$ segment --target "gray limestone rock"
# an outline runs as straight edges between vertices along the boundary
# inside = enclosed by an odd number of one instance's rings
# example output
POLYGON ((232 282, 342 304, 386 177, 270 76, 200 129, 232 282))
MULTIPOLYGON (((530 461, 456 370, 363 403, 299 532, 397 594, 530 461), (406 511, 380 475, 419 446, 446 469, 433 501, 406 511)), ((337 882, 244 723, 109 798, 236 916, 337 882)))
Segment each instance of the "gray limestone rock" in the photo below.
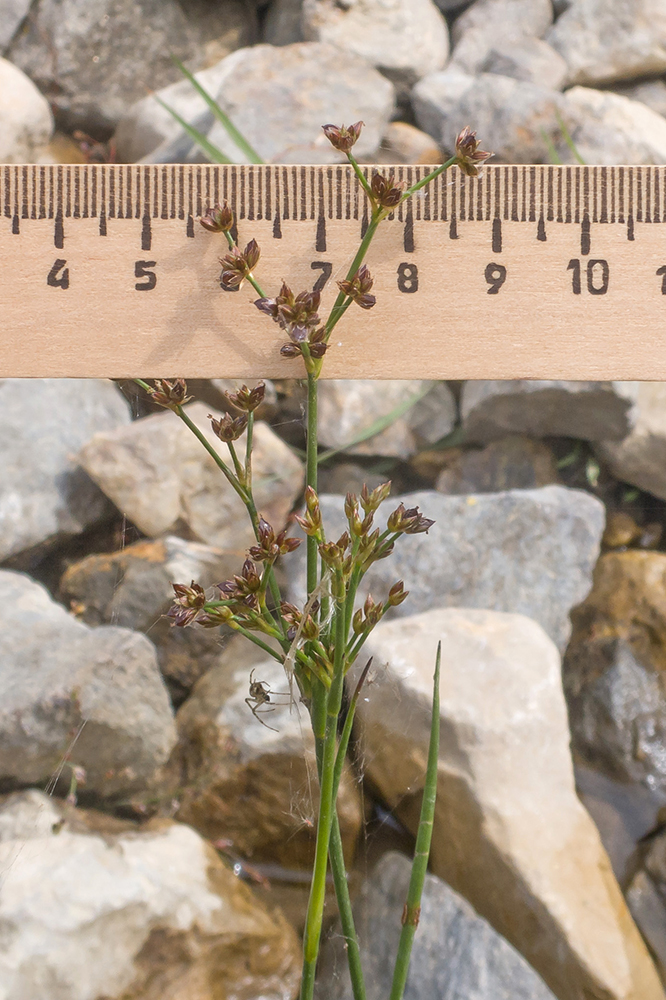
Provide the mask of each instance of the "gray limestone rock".
POLYGON ((612 87, 613 92, 630 99, 641 103, 662 116, 666 116, 666 82, 662 79, 658 79, 620 85, 612 87))
POLYGON ((640 382, 637 387, 634 406, 631 416, 631 430, 621 441, 601 441, 597 446, 598 453, 615 476, 661 498, 666 500, 666 382, 640 382))
POLYGON ((3 420, 3 434, 0 443, 0 463, 3 473, 0 489, 0 560, 47 543, 77 534, 107 515, 111 506, 75 459, 76 452, 98 431, 111 431, 131 422, 127 403, 113 383, 104 380, 38 379, 7 379, 0 381, 0 408, 3 420))
MULTIPOLYGON (((31 162, 40 158, 53 133, 53 118, 48 102, 28 77, 16 66, 7 60, 0 58, 0 163, 16 163, 31 162)), ((0 31, 2 28, 2 11, 0 7, 0 31)))
MULTIPOLYGON (((405 1000, 523 1000, 556 1000, 540 977, 518 952, 481 917, 467 901, 436 876, 428 874, 425 879, 419 924, 414 943, 410 968, 404 995, 405 1000)), ((354 909, 355 923, 359 934, 368 1000, 383 1000, 390 992, 394 958, 400 935, 400 917, 408 889, 411 861, 403 855, 393 852, 383 856, 362 888, 354 909)), ((317 1000, 351 1000, 352 994, 344 952, 344 941, 337 926, 325 945, 318 979, 317 1000)))
POLYGON ((478 0, 459 16, 453 25, 452 38, 454 45, 450 65, 472 74, 479 72, 490 51, 499 44, 504 45, 522 41, 527 38, 541 38, 552 24, 553 13, 550 0, 478 0))
MULTIPOLYGON (((242 49, 196 75, 199 82, 214 97, 251 144, 265 160, 279 162, 336 162, 339 158, 320 128, 324 123, 363 120, 366 125, 354 150, 361 156, 373 156, 394 110, 395 92, 391 83, 359 56, 341 52, 336 46, 311 42, 283 46, 259 45, 242 49)), ((127 161, 147 159, 151 162, 182 162, 190 158, 199 159, 201 154, 175 120, 151 95, 128 108, 115 135, 120 157, 127 161)), ((246 161, 221 125, 215 121, 206 104, 186 80, 162 89, 157 95, 187 121, 195 126, 236 163, 246 161)))
POLYGON ((263 41, 269 44, 280 46, 304 41, 301 21, 303 4, 303 0, 274 0, 268 10, 263 30, 263 41))
POLYGON ((512 489, 531 489, 558 482, 559 478, 554 455, 544 443, 519 436, 509 436, 493 442, 481 449, 468 449, 459 453, 444 468, 437 479, 436 488, 439 492, 447 494, 461 494, 495 492, 512 489))
POLYGON ((61 605, 54 603, 44 588, 23 574, 0 570, 0 778, 9 785, 47 782, 67 762, 85 768, 85 790, 99 797, 111 797, 146 785, 169 755, 176 741, 175 724, 166 688, 160 676, 154 647, 145 636, 114 626, 91 629, 68 614, 61 605))
POLYGON ((631 427, 632 408, 638 389, 637 383, 607 382, 516 380, 500 381, 466 381, 461 395, 461 413, 466 441, 485 442, 501 438, 507 434, 524 434, 536 437, 561 436, 594 441, 623 439, 631 427))
POLYGON ((569 66, 569 83, 595 85, 663 73, 666 68, 666 8, 660 0, 573 0, 547 36, 547 41, 561 53, 569 66))
POLYGON ((255 40, 254 13, 243 0, 221 0, 213 4, 205 0, 189 0, 186 4, 171 0, 38 0, 33 5, 26 31, 18 34, 7 51, 8 57, 31 77, 54 104, 60 124, 69 129, 77 127, 96 134, 109 133, 131 103, 144 96, 147 90, 159 89, 182 76, 172 60, 174 54, 194 70, 213 64, 232 51, 255 40))
POLYGON ((661 114, 639 101, 612 92, 577 86, 564 93, 565 107, 563 117, 580 155, 586 163, 617 164, 662 164, 666 159, 666 122, 661 114))
POLYGON ((494 73, 557 90, 563 89, 567 76, 567 64, 555 49, 540 38, 527 37, 508 41, 501 39, 491 47, 479 68, 481 72, 494 73))
MULTIPOLYGON (((424 515, 436 521, 428 533, 400 538, 390 559, 375 562, 364 581, 363 596, 370 590, 377 601, 397 579, 403 579, 410 597, 394 611, 398 617, 438 607, 483 608, 520 613, 538 621, 562 652, 566 646, 571 630, 569 611, 584 599, 590 588, 593 569, 597 559, 605 517, 603 505, 589 494, 555 485, 539 489, 461 496, 445 496, 434 491, 422 491, 388 499, 380 509, 377 524, 402 500, 407 508, 418 505, 424 515)), ((346 526, 340 496, 322 496, 320 502, 328 537, 336 538, 346 526)), ((292 597, 302 602, 301 587, 303 554, 303 545, 285 567, 291 575, 292 597)))
POLYGON ((0 0, 0 53, 7 47, 15 33, 28 13, 31 5, 31 0, 0 0))

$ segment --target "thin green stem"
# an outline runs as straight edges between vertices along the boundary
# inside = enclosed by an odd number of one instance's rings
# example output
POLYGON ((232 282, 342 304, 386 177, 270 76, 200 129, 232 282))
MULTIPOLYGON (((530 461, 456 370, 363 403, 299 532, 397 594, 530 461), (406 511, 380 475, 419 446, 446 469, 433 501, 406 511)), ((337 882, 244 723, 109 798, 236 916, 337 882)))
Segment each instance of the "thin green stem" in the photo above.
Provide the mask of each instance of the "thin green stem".
POLYGON ((281 655, 260 639, 250 631, 237 624, 230 625, 231 627, 240 634, 268 653, 272 657, 281 663, 283 659, 281 655))
POLYGON ((245 505, 247 503, 248 497, 240 483, 239 483, 231 470, 210 443, 202 432, 184 411, 182 407, 178 406, 174 411, 192 432, 197 438, 214 460, 245 505))
POLYGON ((246 488, 247 484, 245 481, 244 470, 241 464, 232 441, 228 441, 227 444, 228 448, 234 467, 237 478, 243 487, 246 488))
MULTIPOLYGON (((318 477, 318 389, 317 378, 314 373, 307 373, 307 432, 306 455, 306 484, 316 492, 318 477)), ((307 590, 308 596, 314 591, 317 585, 318 569, 318 546, 316 538, 308 536, 306 544, 307 554, 307 590)))
MULTIPOLYGON (((261 298, 266 298, 265 292, 264 292, 252 273, 253 272, 248 272, 245 277, 249 282, 261 298)), ((233 237, 229 231, 225 231, 225 236, 230 248, 234 248, 237 244, 233 237)))
POLYGON ((441 654, 441 640, 437 650, 433 689, 431 727, 426 778, 409 886, 403 915, 401 935, 395 965, 391 992, 389 1000, 402 1000, 407 979, 414 936, 419 922, 421 897, 427 869, 434 822, 437 788, 439 749, 439 724, 440 720, 439 697, 439 689, 441 654))
POLYGON ((347 152, 347 157, 368 197, 374 204, 374 198, 371 187, 362 169, 354 157, 351 152, 347 152))
MULTIPOLYGON (((348 271, 346 280, 352 280, 362 263, 364 259, 379 225, 387 213, 382 211, 374 214, 352 263, 348 271)), ((325 327, 328 339, 333 329, 345 311, 345 301, 347 296, 341 291, 337 297, 327 320, 325 327)))
POLYGON ((248 415, 248 420, 246 432, 245 478, 245 481, 248 491, 252 491, 252 453, 254 425, 254 411, 250 411, 248 415))
POLYGON ((455 164, 458 157, 454 155, 445 162, 409 188, 404 191, 401 199, 401 203, 418 191, 430 183, 444 172, 450 167, 455 164))

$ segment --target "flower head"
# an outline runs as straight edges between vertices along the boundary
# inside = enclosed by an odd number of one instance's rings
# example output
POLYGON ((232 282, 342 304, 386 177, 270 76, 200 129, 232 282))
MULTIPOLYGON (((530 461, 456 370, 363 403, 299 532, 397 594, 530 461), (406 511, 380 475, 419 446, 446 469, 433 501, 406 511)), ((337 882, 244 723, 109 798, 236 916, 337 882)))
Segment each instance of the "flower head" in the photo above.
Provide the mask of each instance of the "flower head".
POLYGON ((172 625, 183 627, 195 622, 203 610, 205 602, 205 592, 200 585, 192 581, 190 587, 179 584, 172 584, 175 594, 174 603, 167 613, 167 617, 173 619, 172 625))
POLYGON ((323 131, 333 146, 338 150, 345 153, 349 153, 359 138, 364 122, 359 121, 348 127, 342 126, 337 126, 330 124, 322 126, 323 131))
POLYGON ((374 199, 382 208, 389 209, 395 208, 401 200, 403 193, 403 187, 395 184, 392 173, 388 178, 376 172, 372 177, 370 186, 374 199))
POLYGON ((234 222, 233 212, 226 203, 222 207, 220 204, 208 209, 206 215, 199 220, 202 227, 208 231, 214 233, 227 232, 232 229, 234 222))
POLYGON ((455 143, 456 163, 467 176, 474 176, 478 175, 483 164, 493 154, 479 149, 480 143, 476 138, 476 132, 466 125, 458 136, 455 143))
POLYGON ((161 406, 174 410, 181 406, 185 405, 192 397, 187 395, 187 385, 185 379, 179 378, 174 380, 158 379, 154 380, 155 387, 148 390, 153 401, 161 406))
POLYGON ((236 392, 225 391, 225 395, 230 404, 235 408, 241 411, 248 413, 253 412, 260 405, 264 398, 265 392, 265 382, 259 381, 255 387, 251 389, 245 384, 236 392))
POLYGON ((363 264, 352 278, 351 280, 346 280, 338 281, 338 286, 343 293, 348 296, 363 309, 370 309, 375 305, 376 299, 374 295, 369 294, 374 282, 367 265, 363 264))
POLYGON ((240 287, 244 279, 252 272, 260 257, 260 250, 257 242, 253 238, 242 251, 236 246, 232 247, 229 253, 219 260, 222 266, 221 284, 227 290, 240 287))
POLYGON ((322 358, 327 348, 324 328, 319 328, 320 320, 318 313, 320 301, 320 291, 305 291, 295 295, 284 281, 280 291, 275 298, 262 298, 255 301, 256 308, 270 316, 288 335, 291 342, 282 346, 281 353, 284 357, 294 358, 303 354, 302 345, 307 344, 310 355, 314 358, 322 358))
POLYGON ((244 433, 248 420, 247 412, 237 417, 233 417, 229 414, 225 412, 219 420, 208 414, 213 431, 219 439, 227 443, 237 440, 244 433))

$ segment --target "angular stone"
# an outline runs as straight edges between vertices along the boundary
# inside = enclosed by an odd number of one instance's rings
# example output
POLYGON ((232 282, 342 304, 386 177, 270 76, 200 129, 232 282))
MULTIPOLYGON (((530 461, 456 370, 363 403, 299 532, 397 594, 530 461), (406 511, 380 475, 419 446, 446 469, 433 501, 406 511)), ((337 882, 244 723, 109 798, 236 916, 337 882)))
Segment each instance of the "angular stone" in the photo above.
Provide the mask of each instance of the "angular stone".
POLYGON ((662 116, 666 116, 666 81, 659 79, 614 86, 613 92, 643 104, 662 116))
POLYGON ((3 891, 0 906, 3 940, 0 967, 3 1000, 100 1000, 167 1000, 216 1000, 222 983, 226 996, 295 1000, 299 979, 299 948, 296 934, 276 908, 270 912, 190 827, 160 820, 139 828, 93 812, 66 808, 40 792, 30 791, 7 797, 0 808, 0 866, 3 872, 3 891))
POLYGON ((274 0, 267 12, 263 30, 263 41, 271 45, 280 46, 304 41, 301 21, 303 5, 303 0, 274 0))
POLYGON ((608 91, 603 91, 577 86, 568 90, 564 96, 566 104, 564 118, 580 156, 587 162, 607 164, 662 164, 666 158, 666 122, 662 115, 641 103, 608 91))
POLYGON ((478 69, 482 72, 494 73, 557 90, 561 90, 566 81, 568 69, 565 61, 554 48, 540 38, 527 37, 522 39, 500 40, 491 47, 478 69))
POLYGON ((498 44, 508 44, 528 38, 541 38, 552 24, 553 14, 550 0, 478 0, 455 20, 452 31, 453 48, 451 64, 468 73, 478 73, 491 50, 498 44))
MULTIPOLYGON (((281 47, 259 45, 242 49, 195 76, 264 159, 275 162, 338 162, 340 158, 321 130, 322 123, 363 120, 366 125, 354 150, 361 157, 373 157, 394 109, 395 93, 392 84, 362 58, 329 45, 307 42, 281 47), (256 110, 271 107, 270 116, 256 110)), ((191 158, 200 159, 202 154, 170 114, 150 95, 129 108, 117 129, 116 140, 120 157, 128 162, 147 158, 152 162, 181 162, 191 158)), ((233 143, 187 80, 162 89, 157 95, 187 121, 195 126, 235 162, 246 162, 246 157, 233 143)))
POLYGON ((105 380, 39 379, 6 379, 0 381, 0 409, 2 413, 4 433, 0 442, 0 463, 3 473, 0 489, 0 561, 21 552, 77 534, 103 518, 109 511, 109 504, 75 459, 76 452, 97 431, 112 431, 131 422, 128 404, 112 383, 105 380))
POLYGON ((221 652, 221 637, 217 629, 174 628, 165 616, 173 601, 173 583, 189 584, 194 580, 206 589, 232 576, 240 568, 237 555, 172 536, 154 541, 140 541, 117 552, 90 555, 69 566, 60 582, 61 595, 79 619, 90 625, 112 624, 146 633, 157 648, 158 662, 174 702, 180 703, 201 675, 215 663, 221 652))
MULTIPOLYGON (((404 994, 405 1000, 432 998, 439 1000, 495 1000, 505 997, 515 1000, 555 1000, 554 995, 520 954, 474 911, 467 901, 436 876, 426 874, 418 930, 415 937, 409 973, 404 994)), ((355 924, 359 934, 368 1000, 382 1000, 390 993, 395 955, 397 951, 401 927, 400 919, 409 884, 411 864, 408 858, 395 851, 383 856, 362 888, 354 907, 355 924)), ((353 1000, 347 967, 343 938, 337 926, 325 945, 318 977, 318 1000, 353 1000)))
MULTIPOLYGON (((521 613, 537 620, 563 653, 571 632, 569 612, 585 598, 590 588, 593 568, 597 560, 604 523, 604 506, 588 493, 555 485, 538 489, 463 496, 445 496, 434 491, 420 491, 390 498, 380 509, 376 523, 383 527, 385 517, 402 501, 406 507, 417 506, 436 523, 427 533, 400 538, 390 558, 374 563, 364 579, 359 597, 371 591, 376 601, 385 594, 396 580, 403 579, 410 597, 393 612, 400 617, 436 607, 474 607, 521 613)), ((328 537, 336 538, 347 526, 340 496, 323 496, 319 499, 328 537)), ((284 566, 290 575, 292 600, 302 603, 303 545, 284 566)))
POLYGON ((631 410, 638 388, 637 383, 520 380, 465 382, 461 397, 461 412, 466 442, 487 442, 511 434, 524 434, 536 437, 560 436, 594 441, 623 439, 631 427, 631 410))
POLYGON ((440 149, 429 134, 406 122, 396 121, 389 124, 383 137, 381 147, 377 156, 376 162, 391 164, 438 164, 442 162, 442 155, 440 149))
POLYGON ((547 40, 562 54, 569 66, 569 83, 596 85, 663 73, 666 69, 666 8, 657 0, 574 0, 547 36, 547 40))
POLYGON ((532 489, 558 482, 559 477, 554 456, 551 450, 541 442, 522 437, 514 436, 500 439, 479 450, 473 449, 463 451, 449 464, 445 467, 437 479, 436 488, 439 492, 448 494, 488 493, 516 489, 532 489))
POLYGON ((423 75, 441 70, 447 59, 449 51, 448 29, 444 18, 432 0, 355 0, 341 4, 335 0, 303 0, 302 28, 305 39, 333 44, 346 52, 353 52, 381 70, 400 87, 410 87, 423 75))
POLYGON ((414 830, 417 824, 427 754, 434 660, 438 640, 442 642, 440 710, 442 724, 436 813, 431 854, 432 869, 475 907, 530 963, 560 1000, 603 997, 615 1000, 664 1000, 660 981, 615 880, 595 826, 576 796, 569 746, 569 732, 557 650, 538 625, 522 616, 482 610, 441 609, 379 625, 365 647, 380 667, 366 698, 359 701, 356 719, 368 775, 390 807, 414 830))
MULTIPOLYGON (((167 533, 187 531, 192 538, 241 557, 255 538, 244 506, 210 456, 185 424, 173 413, 165 411, 141 419, 115 432, 95 435, 82 450, 79 461, 104 492, 144 534, 154 537, 167 533)), ((277 530, 283 526, 303 483, 302 464, 265 423, 257 422, 254 429, 253 486, 257 509, 277 530)), ((212 433, 207 406, 193 402, 185 410, 224 460, 230 462, 226 446, 212 433)), ((235 443, 239 454, 244 454, 245 440, 245 435, 235 443)))
POLYGON ((16 65, 0 57, 0 163, 21 163, 33 161, 40 156, 50 140, 54 126, 53 117, 48 103, 28 77, 16 65))
POLYGON ((381 455, 407 458, 418 449, 419 444, 431 444, 450 433, 454 425, 456 412, 455 401, 446 383, 420 380, 325 380, 320 383, 319 398, 320 442, 330 448, 343 449, 349 454, 381 455), (397 416, 388 427, 359 444, 347 446, 355 437, 400 406, 409 407, 402 416, 397 416))
POLYGON ((615 477, 666 500, 666 382, 640 382, 637 387, 634 407, 631 417, 631 430, 623 440, 616 442, 604 441, 597 444, 597 451, 615 477))
MULTIPOLYGON (((207 671, 177 715, 180 740, 178 756, 182 789, 178 817, 212 840, 223 838, 232 841, 234 851, 248 858, 276 863, 293 868, 309 867, 314 857, 317 779, 312 732, 305 706, 290 705, 289 686, 282 664, 265 657, 258 661, 251 644, 244 640, 244 650, 237 641, 219 666, 207 671), (270 690, 270 703, 259 707, 256 718, 247 702, 251 677, 270 690)), ((362 822, 361 799, 352 771, 345 769, 340 787, 338 810, 345 855, 351 861, 362 822)))
POLYGON ((168 694, 157 667, 155 649, 145 636, 114 626, 91 629, 68 614, 61 605, 54 603, 44 588, 23 574, 0 570, 0 777, 5 785, 44 783, 67 761, 86 769, 85 791, 99 797, 110 797, 145 786, 169 755, 177 738, 168 694))
POLYGON ((9 58, 26 73, 53 102, 60 123, 68 132, 77 127, 94 134, 110 133, 129 105, 143 96, 148 88, 156 90, 183 78, 171 57, 175 55, 194 70, 213 64, 234 50, 255 40, 256 27, 253 12, 243 0, 220 0, 213 4, 200 0, 189 0, 186 8, 176 0, 106 0, 39 0, 32 8, 32 14, 26 30, 15 37, 8 51, 9 58), (136 38, 141 38, 141 58, 137 58, 136 38))
POLYGON ((639 871, 633 879, 626 893, 627 902, 631 911, 632 915, 651 950, 663 980, 666 976, 666 908, 665 901, 656 888, 649 876, 643 871, 639 871))
POLYGON ((3 52, 10 42, 14 34, 23 20, 27 15, 31 5, 31 0, 0 0, 0 52, 3 52))
POLYGON ((575 751, 605 773, 620 780, 640 782, 666 800, 666 695, 663 688, 663 675, 666 670, 666 553, 630 550, 622 552, 609 552, 601 557, 595 570, 593 588, 584 603, 572 613, 573 635, 565 658, 564 679, 575 751))

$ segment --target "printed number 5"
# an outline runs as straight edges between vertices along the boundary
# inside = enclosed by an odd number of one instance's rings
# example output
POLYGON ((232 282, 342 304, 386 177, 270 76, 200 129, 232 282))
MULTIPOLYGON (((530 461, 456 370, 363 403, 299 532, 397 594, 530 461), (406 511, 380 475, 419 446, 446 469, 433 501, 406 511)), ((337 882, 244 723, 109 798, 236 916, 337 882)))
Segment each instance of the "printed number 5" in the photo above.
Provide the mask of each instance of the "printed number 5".
POLYGON ((135 262, 135 277, 140 278, 146 278, 146 282, 138 282, 134 285, 136 290, 153 290, 156 286, 157 278, 154 272, 148 269, 156 266, 156 261, 142 261, 135 262))

